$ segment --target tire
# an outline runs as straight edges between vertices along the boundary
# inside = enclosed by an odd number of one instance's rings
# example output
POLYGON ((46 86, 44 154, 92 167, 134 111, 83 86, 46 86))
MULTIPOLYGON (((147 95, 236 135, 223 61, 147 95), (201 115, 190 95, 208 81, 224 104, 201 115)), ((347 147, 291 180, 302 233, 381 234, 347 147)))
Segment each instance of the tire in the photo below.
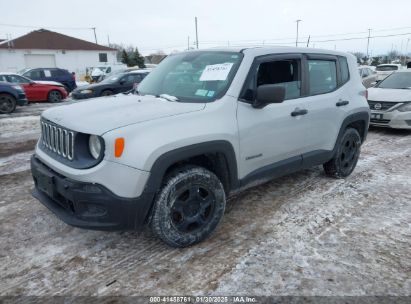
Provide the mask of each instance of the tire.
POLYGON ((16 106, 16 100, 12 95, 5 93, 0 93, 0 114, 9 114, 13 112, 15 110, 16 106))
POLYGON ((55 90, 53 90, 48 93, 48 102, 54 103, 58 103, 62 101, 62 95, 59 91, 55 90))
POLYGON ((163 185, 155 199, 153 213, 151 219, 151 228, 154 234, 170 246, 175 247, 185 247, 193 245, 202 241, 208 237, 216 228, 224 213, 226 202, 224 188, 217 176, 211 172, 201 167, 182 167, 165 178, 163 185))
POLYGON ((110 90, 105 90, 99 95, 102 96, 108 96, 113 95, 113 92, 110 90))
POLYGON ((323 165, 326 175, 337 178, 343 178, 348 176, 352 173, 356 166, 360 153, 361 143, 361 139, 360 135, 356 129, 352 128, 345 129, 345 131, 338 145, 336 153, 332 159, 323 165))

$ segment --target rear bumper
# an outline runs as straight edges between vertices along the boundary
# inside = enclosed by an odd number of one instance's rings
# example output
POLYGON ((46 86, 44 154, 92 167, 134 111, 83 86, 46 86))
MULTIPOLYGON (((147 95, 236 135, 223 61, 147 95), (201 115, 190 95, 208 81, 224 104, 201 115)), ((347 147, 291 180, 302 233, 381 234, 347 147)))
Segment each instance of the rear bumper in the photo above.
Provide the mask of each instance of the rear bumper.
POLYGON ((143 194, 139 197, 135 198, 125 198, 117 196, 102 185, 76 181, 63 176, 55 172, 44 164, 34 156, 31 157, 31 168, 35 186, 32 194, 37 199, 63 221, 68 224, 76 227, 97 230, 137 230, 144 226, 152 203, 152 195, 143 194))

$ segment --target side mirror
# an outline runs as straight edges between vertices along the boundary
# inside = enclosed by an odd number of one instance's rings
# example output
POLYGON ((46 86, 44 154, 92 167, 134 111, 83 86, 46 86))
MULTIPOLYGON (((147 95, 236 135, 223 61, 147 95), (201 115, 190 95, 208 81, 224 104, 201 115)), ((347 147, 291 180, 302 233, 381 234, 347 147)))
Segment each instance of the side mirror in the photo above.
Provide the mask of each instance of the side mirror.
POLYGON ((122 85, 123 85, 127 82, 124 80, 120 80, 119 84, 122 85))
POLYGON ((257 91, 256 98, 252 105, 255 108, 262 108, 269 104, 274 103, 280 103, 284 101, 285 97, 285 90, 284 86, 279 85, 275 84, 268 84, 266 85, 261 85, 257 87, 257 91))
POLYGON ((35 83, 36 82, 32 81, 28 84, 31 86, 35 84, 35 83))

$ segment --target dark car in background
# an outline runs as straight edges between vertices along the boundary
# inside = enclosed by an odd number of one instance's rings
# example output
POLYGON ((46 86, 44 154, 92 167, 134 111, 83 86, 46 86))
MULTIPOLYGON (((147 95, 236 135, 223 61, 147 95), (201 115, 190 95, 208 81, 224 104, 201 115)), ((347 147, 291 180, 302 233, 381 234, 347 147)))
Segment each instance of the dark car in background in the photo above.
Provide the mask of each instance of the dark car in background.
POLYGON ((131 71, 133 72, 121 73, 115 74, 109 77, 98 83, 84 86, 78 88, 73 91, 70 95, 73 99, 84 99, 103 96, 107 96, 120 93, 129 91, 135 88, 149 73, 149 71, 143 70, 131 71))
POLYGON ((33 69, 25 69, 19 72, 19 74, 28 78, 32 80, 47 81, 52 81, 57 82, 63 84, 67 92, 71 92, 77 87, 76 85, 75 76, 67 70, 58 68, 35 68, 33 69))
POLYGON ((6 82, 0 82, 0 114, 7 114, 12 113, 15 109, 17 105, 23 106, 28 104, 28 101, 26 97, 25 93, 23 89, 20 85, 11 84, 6 82))

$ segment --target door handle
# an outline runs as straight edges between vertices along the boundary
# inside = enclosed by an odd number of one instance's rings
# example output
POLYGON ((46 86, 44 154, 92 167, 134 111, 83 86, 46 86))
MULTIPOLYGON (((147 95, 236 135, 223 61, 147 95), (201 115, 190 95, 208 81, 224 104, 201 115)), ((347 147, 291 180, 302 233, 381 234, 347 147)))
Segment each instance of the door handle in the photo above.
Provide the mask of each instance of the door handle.
POLYGON ((299 108, 295 109, 292 113, 291 111, 291 116, 295 117, 297 116, 304 115, 308 113, 308 110, 304 109, 297 109, 299 108))
POLYGON ((341 100, 337 102, 336 105, 337 107, 342 106, 348 105, 349 103, 349 101, 345 100, 341 100))

